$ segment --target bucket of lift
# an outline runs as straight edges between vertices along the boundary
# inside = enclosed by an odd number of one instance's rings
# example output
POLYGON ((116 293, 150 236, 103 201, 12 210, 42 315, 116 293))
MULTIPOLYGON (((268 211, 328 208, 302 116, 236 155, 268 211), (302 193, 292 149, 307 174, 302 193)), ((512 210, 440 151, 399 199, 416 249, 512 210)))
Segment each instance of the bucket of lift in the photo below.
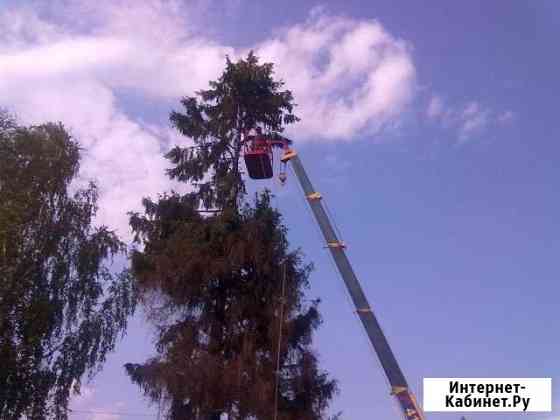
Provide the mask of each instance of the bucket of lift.
POLYGON ((249 177, 253 179, 268 179, 273 177, 273 157, 272 146, 265 136, 259 133, 257 135, 249 136, 245 145, 244 158, 249 177))

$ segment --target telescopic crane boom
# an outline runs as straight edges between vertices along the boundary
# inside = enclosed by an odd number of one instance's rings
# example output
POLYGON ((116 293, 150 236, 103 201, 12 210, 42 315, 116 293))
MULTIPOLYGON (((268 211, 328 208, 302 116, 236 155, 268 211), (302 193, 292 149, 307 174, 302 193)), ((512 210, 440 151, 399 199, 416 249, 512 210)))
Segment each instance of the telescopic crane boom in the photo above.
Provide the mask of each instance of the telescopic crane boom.
POLYGON ((373 312, 345 252, 345 246, 337 236, 328 215, 321 202, 322 197, 320 193, 315 190, 295 150, 289 148, 287 141, 284 145, 284 153, 280 160, 284 163, 290 162, 297 178, 300 183, 333 258, 355 306, 358 315, 367 333, 369 339, 380 361, 391 387, 391 392, 397 400, 406 420, 425 420, 424 415, 407 383, 403 373, 373 312))
MULTIPOLYGON (((283 154, 280 160, 285 165, 290 162, 307 199, 333 258, 356 308, 357 313, 365 329, 369 339, 380 361, 391 387, 391 392, 395 397, 404 415, 405 420, 425 420, 424 415, 407 383, 401 369, 377 320, 346 255, 344 243, 338 238, 330 220, 321 202, 322 198, 321 194, 315 190, 296 152, 290 147, 292 141, 277 134, 265 135, 260 130, 254 135, 248 135, 244 143, 244 157, 249 176, 254 179, 264 179, 273 177, 273 148, 283 148, 283 154)), ((286 178, 286 174, 282 172, 278 175, 283 183, 286 178)))

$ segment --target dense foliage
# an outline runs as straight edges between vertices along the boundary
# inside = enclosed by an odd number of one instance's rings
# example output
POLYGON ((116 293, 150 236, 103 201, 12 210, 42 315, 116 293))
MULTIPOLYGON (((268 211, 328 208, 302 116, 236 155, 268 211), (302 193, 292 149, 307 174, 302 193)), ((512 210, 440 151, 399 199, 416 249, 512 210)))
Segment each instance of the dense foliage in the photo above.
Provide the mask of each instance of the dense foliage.
POLYGON ((281 224, 280 215, 270 207, 268 194, 259 198, 254 207, 246 205, 238 212, 226 212, 210 217, 201 217, 190 201, 176 195, 162 197, 157 203, 146 202, 146 216, 133 216, 132 225, 145 244, 145 250, 134 254, 133 269, 158 330, 158 356, 143 365, 127 365, 132 377, 156 401, 162 397, 170 400, 172 419, 200 418, 195 415, 218 410, 228 412, 231 419, 272 418, 276 363, 283 280, 285 293, 283 310, 280 384, 282 397, 279 404, 280 419, 318 419, 334 390, 334 384, 318 370, 316 358, 310 349, 311 333, 320 324, 316 302, 305 308, 302 291, 306 287, 310 266, 303 266, 299 252, 288 252, 285 229, 281 224))
POLYGON ((194 141, 194 147, 173 149, 167 156, 174 166, 169 172, 170 177, 195 185, 194 192, 185 195, 173 194, 162 195, 157 201, 144 200, 145 213, 132 215, 131 224, 140 247, 132 256, 132 269, 149 318, 157 328, 157 355, 143 364, 128 364, 126 368, 132 378, 154 402, 165 402, 169 419, 218 419, 221 413, 227 413, 228 419, 291 420, 315 420, 325 418, 327 405, 336 391, 336 384, 320 369, 311 345, 312 332, 321 324, 316 301, 305 304, 304 292, 308 285, 310 266, 304 263, 300 251, 290 251, 285 227, 278 212, 271 205, 268 192, 258 194, 253 203, 248 202, 240 163, 243 135, 247 130, 259 127, 268 132, 281 132, 284 125, 297 121, 290 91, 281 91, 282 83, 272 79, 272 64, 260 64, 252 53, 246 58, 233 63, 228 58, 225 71, 218 81, 210 82, 210 89, 183 99, 183 111, 171 113, 171 121, 180 132, 194 141), (218 209, 216 213, 201 215, 200 208, 218 209))
POLYGON ((226 68, 219 80, 209 82, 210 89, 198 92, 196 97, 186 97, 182 99, 183 112, 172 112, 170 119, 179 132, 193 140, 195 147, 176 147, 169 152, 167 157, 175 166, 168 172, 172 178, 191 183, 197 186, 196 199, 206 208, 230 206, 236 206, 245 193, 245 188, 239 163, 242 149, 243 134, 258 126, 268 133, 283 132, 283 126, 299 120, 293 113, 294 106, 292 94, 289 90, 281 91, 284 82, 273 80, 273 64, 267 62, 259 66, 257 57, 250 53, 246 59, 234 63, 227 59, 226 68))
POLYGON ((70 194, 70 183, 77 178, 80 156, 79 146, 59 124, 48 124, 32 127, 20 127, 3 112, 0 121, 0 419, 18 419, 25 415, 28 419, 66 418, 68 402, 72 391, 79 391, 82 378, 97 371, 125 328, 127 319, 134 309, 133 285, 126 272, 113 276, 106 265, 107 259, 124 251, 124 246, 115 235, 104 227, 94 227, 92 222, 96 212, 97 191, 94 184, 70 194))

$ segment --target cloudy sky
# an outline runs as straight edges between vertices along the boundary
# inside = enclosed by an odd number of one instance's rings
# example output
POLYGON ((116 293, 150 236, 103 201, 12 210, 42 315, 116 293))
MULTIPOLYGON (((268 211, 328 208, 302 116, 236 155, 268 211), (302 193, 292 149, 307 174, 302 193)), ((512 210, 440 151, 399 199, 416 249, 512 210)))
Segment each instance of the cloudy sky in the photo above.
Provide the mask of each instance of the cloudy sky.
MULTIPOLYGON (((350 257, 413 388, 420 397, 422 377, 551 377, 560 380, 559 342, 557 338, 560 231, 558 104, 560 61, 558 53, 560 3, 553 0, 527 1, 412 2, 391 0, 357 1, 144 0, 50 1, 0 0, 0 106, 11 110, 24 124, 61 120, 85 148, 81 178, 98 180, 101 190, 99 221, 129 237, 126 212, 140 209, 140 198, 183 186, 171 184, 163 172, 168 165, 161 155, 175 144, 189 143, 168 125, 168 115, 183 95, 191 95, 221 73, 226 55, 236 59, 252 49, 263 60, 275 63, 276 73, 294 93, 302 121, 289 129, 317 189, 323 193, 349 246, 350 257)), ((333 404, 333 412, 343 411, 345 419, 387 418, 400 415, 365 337, 292 177, 283 190, 275 182, 254 184, 253 188, 270 187, 277 193, 276 203, 285 214, 294 246, 301 246, 316 266, 309 297, 321 297, 324 324, 315 341, 324 367, 340 381, 341 392, 333 404)), ((150 332, 139 315, 117 353, 110 358, 106 368, 73 403, 76 419, 105 420, 158 417, 156 408, 148 406, 123 373, 122 363, 143 360, 152 352, 150 332)), ((454 415, 431 414, 429 418, 459 418, 454 415)), ((536 414, 531 418, 548 419, 554 415, 536 414)), ((468 418, 495 418, 504 416, 474 415, 468 418)), ((554 399, 560 403, 560 393, 554 388, 554 399)))

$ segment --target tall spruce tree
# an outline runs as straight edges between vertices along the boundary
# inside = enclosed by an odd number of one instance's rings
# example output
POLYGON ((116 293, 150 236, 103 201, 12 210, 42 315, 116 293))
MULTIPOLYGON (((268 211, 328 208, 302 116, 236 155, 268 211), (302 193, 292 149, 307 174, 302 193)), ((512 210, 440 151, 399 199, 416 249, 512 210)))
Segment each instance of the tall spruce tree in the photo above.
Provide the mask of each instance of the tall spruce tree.
POLYGON ((292 93, 282 89, 283 83, 273 79, 273 64, 261 64, 251 52, 247 58, 234 63, 228 59, 225 70, 219 80, 210 83, 210 88, 182 100, 183 111, 171 113, 171 121, 180 132, 194 141, 194 147, 173 149, 166 157, 174 164, 169 173, 170 177, 196 185, 194 192, 184 195, 174 193, 161 196, 157 201, 144 200, 145 214, 132 214, 131 225, 142 248, 133 253, 132 268, 149 318, 157 328, 157 355, 144 363, 125 365, 129 375, 155 403, 164 401, 169 419, 218 419, 225 412, 230 420, 316 420, 325 418, 327 405, 336 392, 336 384, 320 367, 311 346, 312 332, 321 324, 316 300, 306 305, 304 295, 311 267, 304 263, 300 251, 290 251, 285 227, 278 211, 272 208, 268 191, 257 195, 253 203, 248 202, 240 162, 243 133, 257 127, 279 134, 285 125, 296 121, 292 93), (218 209, 210 215, 200 215, 200 209, 218 209))
POLYGON ((105 227, 95 227, 92 222, 96 211, 97 190, 94 184, 71 193, 70 184, 79 172, 80 148, 60 124, 48 124, 32 127, 21 127, 5 113, 0 112, 0 418, 8 420, 27 419, 66 419, 68 403, 72 391, 79 391, 81 380, 88 373, 93 374, 99 369, 121 333, 125 330, 127 319, 134 311, 134 293, 126 271, 117 276, 110 273, 107 259, 124 251, 124 244, 105 227))

